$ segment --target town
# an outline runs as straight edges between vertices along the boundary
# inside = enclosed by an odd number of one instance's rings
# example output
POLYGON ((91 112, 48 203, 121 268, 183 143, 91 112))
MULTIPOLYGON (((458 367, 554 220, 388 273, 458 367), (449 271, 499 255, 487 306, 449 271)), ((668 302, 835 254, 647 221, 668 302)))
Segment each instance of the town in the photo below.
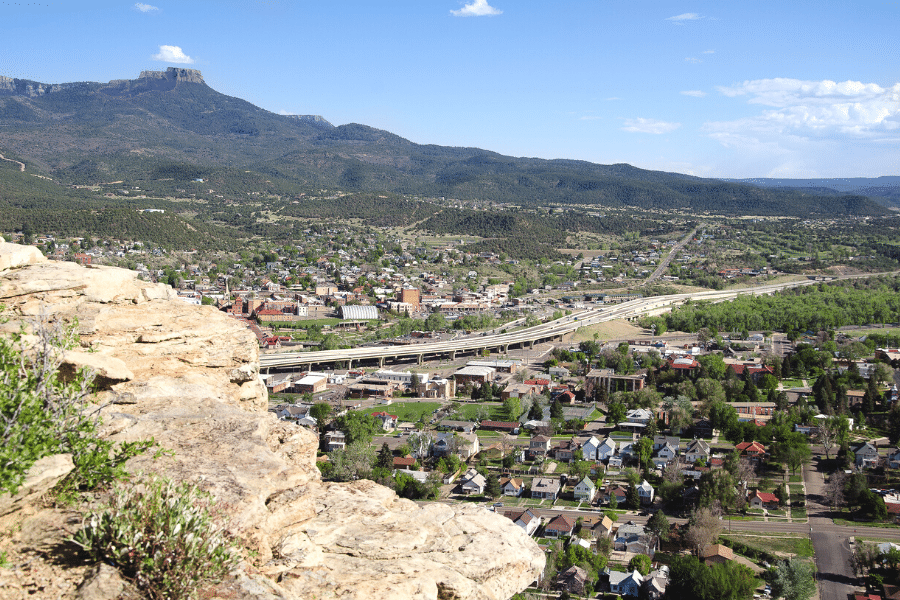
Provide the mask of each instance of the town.
MULTIPOLYGON (((321 440, 319 465, 325 477, 340 481, 367 477, 393 487, 402 496, 422 501, 477 502, 514 521, 541 544, 548 554, 547 569, 532 589, 587 598, 599 592, 629 596, 663 597, 670 585, 675 598, 691 590, 699 571, 691 560, 720 566, 729 586, 768 595, 773 591, 769 569, 781 560, 778 577, 812 576, 809 510, 828 512, 835 522, 871 530, 854 545, 853 557, 870 586, 891 597, 895 572, 877 557, 897 556, 897 543, 879 540, 881 530, 870 526, 900 521, 900 451, 896 446, 900 425, 896 417, 898 392, 893 376, 900 350, 874 347, 852 361, 817 347, 836 343, 809 335, 790 343, 755 332, 741 339, 680 338, 676 342, 642 331, 638 339, 607 343, 549 344, 508 354, 423 365, 404 370, 375 369, 269 374, 266 379, 276 415, 317 431, 321 440), (892 447, 879 431, 889 431, 892 447)), ((841 349, 865 345, 843 334, 838 339, 841 349)), ((775 583, 776 596, 784 594, 784 583, 775 583)))

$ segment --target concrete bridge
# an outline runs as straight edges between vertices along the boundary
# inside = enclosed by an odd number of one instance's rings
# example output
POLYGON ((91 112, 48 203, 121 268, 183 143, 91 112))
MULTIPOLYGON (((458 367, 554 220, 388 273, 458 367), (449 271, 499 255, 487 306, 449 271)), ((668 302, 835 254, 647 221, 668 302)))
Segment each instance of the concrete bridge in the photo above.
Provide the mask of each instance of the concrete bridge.
POLYGON ((385 346, 323 351, 262 354, 260 358, 263 371, 300 368, 315 368, 342 362, 349 368, 363 364, 377 364, 380 368, 387 362, 404 362, 415 361, 420 364, 429 359, 454 359, 460 354, 471 353, 476 356, 486 351, 505 353, 511 347, 532 347, 537 343, 562 339, 581 327, 619 319, 635 320, 642 316, 664 313, 690 300, 715 302, 732 299, 741 295, 767 295, 785 289, 822 283, 811 279, 723 291, 713 291, 642 298, 614 305, 581 310, 556 320, 537 326, 508 333, 465 337, 460 339, 405 346, 385 346))

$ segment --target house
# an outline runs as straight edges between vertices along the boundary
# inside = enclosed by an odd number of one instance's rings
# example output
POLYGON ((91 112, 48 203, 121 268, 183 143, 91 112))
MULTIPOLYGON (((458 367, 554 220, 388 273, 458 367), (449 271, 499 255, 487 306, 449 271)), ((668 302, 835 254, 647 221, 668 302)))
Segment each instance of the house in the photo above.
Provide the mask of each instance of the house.
POLYGON ((441 432, 437 434, 437 438, 432 447, 432 452, 435 457, 439 458, 448 456, 456 452, 458 448, 458 438, 455 433, 449 432, 441 432))
POLYGON ((598 520, 596 524, 592 527, 592 531, 595 538, 608 537, 611 535, 614 525, 614 523, 605 513, 602 518, 598 520))
POLYGON ((704 418, 696 421, 692 428, 694 436, 708 438, 713 436, 716 431, 713 427, 711 421, 708 419, 704 418))
POLYGON ((518 497, 520 496, 524 490, 524 483, 522 479, 510 478, 505 477, 500 479, 500 486, 503 495, 518 497))
POLYGON ((636 452, 633 443, 630 442, 626 443, 622 443, 619 449, 619 456, 624 462, 624 460, 632 458, 636 456, 636 452))
POLYGON ((626 413, 626 420, 630 423, 639 423, 646 426, 653 418, 653 412, 644 408, 630 409, 626 413))
POLYGON ((385 431, 393 430, 396 426, 398 422, 398 415, 392 415, 386 412, 376 412, 371 415, 380 421, 381 421, 382 427, 385 431))
POLYGON ((485 420, 481 422, 480 427, 483 429, 501 431, 518 435, 520 424, 517 422, 504 422, 485 420))
POLYGON ((627 496, 627 488, 620 485, 616 485, 610 484, 603 493, 601 500, 606 503, 609 503, 612 496, 615 496, 618 504, 621 505, 625 503, 627 496))
POLYGON ((551 442, 551 438, 543 435, 538 435, 531 438, 529 441, 528 453, 532 458, 545 457, 550 448, 551 442))
POLYGON ((324 434, 326 449, 329 453, 334 450, 345 448, 346 444, 345 435, 342 431, 331 431, 324 434))
POLYGON ((556 366, 551 366, 548 370, 548 374, 552 377, 562 378, 567 377, 570 375, 568 368, 556 366))
POLYGON ((665 596, 665 592, 668 584, 669 574, 668 566, 663 565, 658 569, 650 572, 644 577, 642 590, 645 597, 649 600, 659 600, 665 596))
POLYGON ((594 436, 591 436, 588 440, 583 443, 581 448, 583 459, 592 461, 597 460, 602 460, 599 456, 599 449, 601 446, 600 440, 594 436))
POLYGON ((675 459, 678 454, 677 449, 667 442, 666 444, 658 449, 654 458, 654 465, 658 462, 662 463, 663 465, 675 459))
POLYGON ((766 451, 765 446, 758 442, 754 441, 752 442, 743 442, 736 445, 736 449, 740 452, 741 457, 745 457, 751 460, 757 461, 765 457, 766 451))
POLYGON ((701 560, 707 564, 724 564, 734 559, 733 550, 730 548, 721 544, 714 544, 706 547, 701 554, 701 560))
POLYGON ((562 589, 574 594, 583 595, 589 576, 587 571, 579 566, 574 565, 557 575, 556 583, 557 589, 562 589))
POLYGON ((457 441, 457 452, 462 459, 466 460, 480 452, 480 438, 474 433, 460 433, 456 435, 457 441))
POLYGON ((409 455, 403 457, 393 457, 393 468, 396 469, 409 470, 416 462, 416 458, 409 455))
POLYGON ((574 455, 578 450, 579 446, 577 442, 573 440, 566 441, 563 441, 553 448, 553 454, 556 461, 561 462, 572 462, 574 455))
POLYGON ((609 582, 610 592, 624 596, 638 597, 644 577, 635 569, 633 572, 629 573, 617 571, 609 571, 609 582))
POLYGON ((653 437, 653 445, 652 447, 653 451, 658 451, 667 445, 671 446, 677 454, 680 449, 680 438, 677 436, 672 436, 658 435, 653 437))
POLYGON ((856 458, 855 463, 856 467, 861 469, 876 466, 879 458, 877 448, 870 442, 865 442, 853 451, 856 458))
POLYGON ((574 496, 576 500, 591 503, 596 493, 596 486, 590 478, 584 477, 574 488, 574 496))
POLYGON ((894 469, 900 469, 900 448, 889 451, 887 458, 887 467, 894 469))
POLYGON ((570 536, 573 534, 577 521, 575 517, 564 515, 558 515, 548 522, 544 529, 544 535, 547 537, 552 537, 556 538, 570 536))
POLYGON ((749 507, 756 509, 777 509, 779 505, 779 499, 775 494, 762 492, 753 489, 748 495, 747 499, 749 507))
MULTIPOLYGON (((607 437, 602 443, 598 443, 596 449, 597 453, 596 460, 605 460, 616 454, 617 448, 617 442, 610 437, 607 437)), ((592 437, 592 440, 597 439, 592 437)))
POLYGON ((652 504, 654 497, 654 489, 645 479, 637 488, 638 495, 640 499, 642 505, 647 505, 652 504))
POLYGON ((486 484, 486 480, 484 476, 477 472, 474 468, 470 468, 464 476, 461 485, 462 493, 466 495, 483 495, 486 484))
POLYGON ((532 481, 531 492, 531 498, 540 499, 548 499, 555 500, 559 493, 561 485, 558 479, 550 477, 537 477, 532 481))
POLYGON ((541 522, 541 518, 535 515, 530 509, 516 508, 506 509, 502 514, 511 520, 525 531, 528 536, 533 536, 539 527, 541 522))
POLYGON ((635 524, 632 520, 627 523, 620 525, 615 535, 613 546, 615 550, 649 555, 652 559, 657 547, 657 539, 651 533, 647 532, 643 525, 635 524))
POLYGON ((688 445, 683 456, 686 462, 693 463, 700 459, 708 460, 710 456, 710 445, 702 440, 696 439, 691 442, 688 445))

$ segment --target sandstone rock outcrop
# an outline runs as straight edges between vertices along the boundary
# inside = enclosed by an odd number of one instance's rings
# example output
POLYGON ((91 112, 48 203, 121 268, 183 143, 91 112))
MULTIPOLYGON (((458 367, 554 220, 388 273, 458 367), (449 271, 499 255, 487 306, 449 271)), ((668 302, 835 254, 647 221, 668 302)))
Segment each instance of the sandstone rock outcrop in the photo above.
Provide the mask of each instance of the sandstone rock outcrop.
MULTIPOLYGON (((45 315, 77 323, 83 349, 67 357, 72 366, 91 365, 102 375, 103 434, 119 442, 153 438, 175 454, 155 460, 145 455, 132 460, 128 468, 196 482, 215 496, 231 518, 231 529, 252 553, 230 585, 235 598, 452 598, 504 600, 537 578, 545 560, 538 546, 511 522, 474 505, 418 504, 398 498, 391 490, 367 481, 342 484, 321 482, 315 463, 316 437, 304 428, 278 421, 267 410, 267 393, 258 376, 258 351, 254 336, 240 324, 211 307, 199 307, 179 301, 170 287, 139 281, 134 272, 108 267, 89 267, 37 259, 30 249, 7 244, 0 248, 0 256, 9 255, 11 267, 0 271, 0 301, 13 316, 26 321, 45 315)), ((10 332, 19 326, 15 319, 0 327, 10 332)))

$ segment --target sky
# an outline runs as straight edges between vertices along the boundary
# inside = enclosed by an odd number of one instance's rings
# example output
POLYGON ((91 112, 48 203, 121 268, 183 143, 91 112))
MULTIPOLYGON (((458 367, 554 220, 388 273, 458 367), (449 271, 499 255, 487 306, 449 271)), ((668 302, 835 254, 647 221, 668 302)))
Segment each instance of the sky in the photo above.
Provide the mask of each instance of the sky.
POLYGON ((170 66, 199 69, 210 87, 276 113, 321 115, 335 125, 359 123, 390 131, 417 143, 477 147, 512 156, 573 159, 722 178, 779 177, 871 177, 900 174, 900 4, 900 0, 679 1, 603 0, 193 0, 0 2, 0 75, 52 83, 136 78, 141 70, 163 70, 170 66))

